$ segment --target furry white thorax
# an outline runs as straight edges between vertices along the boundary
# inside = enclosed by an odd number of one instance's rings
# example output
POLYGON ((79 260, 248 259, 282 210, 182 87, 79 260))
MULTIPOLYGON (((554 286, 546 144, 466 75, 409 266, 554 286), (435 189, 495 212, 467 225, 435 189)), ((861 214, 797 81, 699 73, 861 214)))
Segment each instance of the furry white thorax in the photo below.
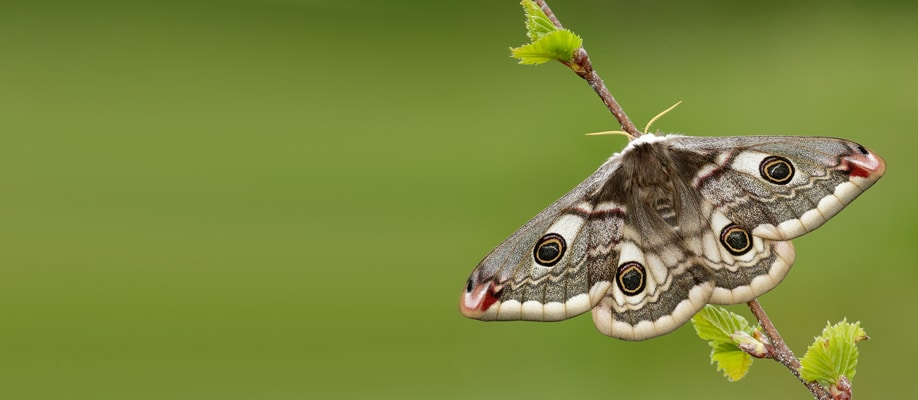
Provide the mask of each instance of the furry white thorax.
POLYGON ((649 133, 646 133, 631 140, 624 149, 619 152, 614 153, 607 161, 608 162, 616 160, 632 149, 639 145, 662 142, 664 142, 672 138, 681 137, 685 135, 673 134, 657 135, 649 133))

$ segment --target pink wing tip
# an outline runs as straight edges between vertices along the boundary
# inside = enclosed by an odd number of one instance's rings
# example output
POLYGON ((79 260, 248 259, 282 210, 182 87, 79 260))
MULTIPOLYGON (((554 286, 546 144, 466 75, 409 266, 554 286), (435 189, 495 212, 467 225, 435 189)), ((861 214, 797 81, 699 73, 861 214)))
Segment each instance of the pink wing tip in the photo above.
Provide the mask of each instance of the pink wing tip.
POLYGON ((862 146, 858 146, 858 152, 853 153, 843 158, 841 168, 849 173, 851 177, 870 178, 877 179, 882 176, 885 172, 886 165, 884 160, 880 157, 862 146))
POLYGON ((475 284, 470 280, 460 298, 460 310, 464 316, 477 319, 481 317, 486 311, 498 301, 498 297, 494 294, 500 290, 495 291, 493 282, 489 281, 475 284))

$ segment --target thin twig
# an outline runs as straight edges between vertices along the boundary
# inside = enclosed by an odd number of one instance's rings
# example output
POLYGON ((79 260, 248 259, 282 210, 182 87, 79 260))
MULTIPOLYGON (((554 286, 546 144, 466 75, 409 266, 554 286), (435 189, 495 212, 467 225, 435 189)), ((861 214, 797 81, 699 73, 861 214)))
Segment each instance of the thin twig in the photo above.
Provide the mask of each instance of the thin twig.
POLYGON ((804 380, 800 375, 800 371, 801 365, 799 360, 783 340, 776 328, 756 299, 747 303, 752 313, 758 321, 773 346, 770 358, 772 358, 786 367, 810 390, 816 399, 821 400, 832 400, 832 395, 817 383, 804 380))
POLYGON ((553 12, 544 0, 534 0, 537 5, 539 5, 542 10, 552 23, 559 29, 564 29, 563 25, 562 25, 553 12))
MULTIPOLYGON (((588 82, 590 86, 599 96, 606 106, 619 122, 623 130, 634 137, 638 137, 643 134, 632 122, 610 92, 593 68, 591 61, 583 46, 576 50, 570 63, 565 63, 569 67, 579 76, 588 82)), ((562 25, 544 0, 534 0, 557 28, 563 29, 562 25)))

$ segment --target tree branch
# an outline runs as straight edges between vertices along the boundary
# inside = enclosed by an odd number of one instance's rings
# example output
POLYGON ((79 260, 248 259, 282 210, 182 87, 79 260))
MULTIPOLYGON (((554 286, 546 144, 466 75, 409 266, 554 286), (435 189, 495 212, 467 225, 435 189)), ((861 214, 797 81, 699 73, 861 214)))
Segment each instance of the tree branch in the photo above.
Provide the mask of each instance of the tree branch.
MULTIPOLYGON (((590 86, 598 95, 606 106, 619 122, 623 130, 633 137, 638 137, 643 134, 632 122, 610 92, 593 68, 591 61, 585 49, 581 46, 575 53, 570 63, 564 63, 570 68, 579 76, 588 82, 590 86)), ((557 28, 563 29, 562 25, 544 0, 533 0, 542 10, 557 28)))
POLYGON ((754 299, 747 303, 752 313, 758 321, 771 343, 769 358, 771 358, 780 363, 790 370, 812 393, 817 400, 832 400, 833 396, 816 382, 807 381, 801 378, 800 373, 801 364, 799 360, 783 340, 776 328, 767 315, 757 300, 758 299, 754 299))

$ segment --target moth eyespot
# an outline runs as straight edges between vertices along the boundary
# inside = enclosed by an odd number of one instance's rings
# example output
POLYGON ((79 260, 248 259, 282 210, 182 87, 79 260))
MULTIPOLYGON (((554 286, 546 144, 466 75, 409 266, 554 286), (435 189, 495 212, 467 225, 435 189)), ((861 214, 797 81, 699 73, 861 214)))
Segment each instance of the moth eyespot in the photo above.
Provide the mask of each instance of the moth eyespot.
POLYGON ((793 177, 795 172, 794 168, 791 162, 785 158, 776 156, 768 156, 760 164, 760 175, 767 181, 776 184, 783 185, 789 183, 793 177))
POLYGON ((644 267, 640 264, 636 262, 629 262, 619 266, 616 276, 616 281, 619 288, 624 294, 629 296, 637 294, 643 291, 646 284, 644 267))
POLYGON ((748 231, 734 224, 730 224, 722 230, 720 240, 729 253, 733 255, 741 255, 747 253, 752 247, 752 243, 750 235, 748 231))
POLYGON ((533 256, 536 262, 543 266, 550 267, 558 263, 563 256, 566 250, 566 243, 564 239, 561 235, 554 233, 550 233, 545 235, 538 241, 533 250, 533 256))
POLYGON ((857 145, 857 150, 861 152, 864 155, 868 155, 870 154, 868 150, 864 147, 861 145, 857 145))
POLYGON ((474 281, 470 278, 467 283, 466 292, 472 292, 472 291, 474 287, 473 282, 474 281))

